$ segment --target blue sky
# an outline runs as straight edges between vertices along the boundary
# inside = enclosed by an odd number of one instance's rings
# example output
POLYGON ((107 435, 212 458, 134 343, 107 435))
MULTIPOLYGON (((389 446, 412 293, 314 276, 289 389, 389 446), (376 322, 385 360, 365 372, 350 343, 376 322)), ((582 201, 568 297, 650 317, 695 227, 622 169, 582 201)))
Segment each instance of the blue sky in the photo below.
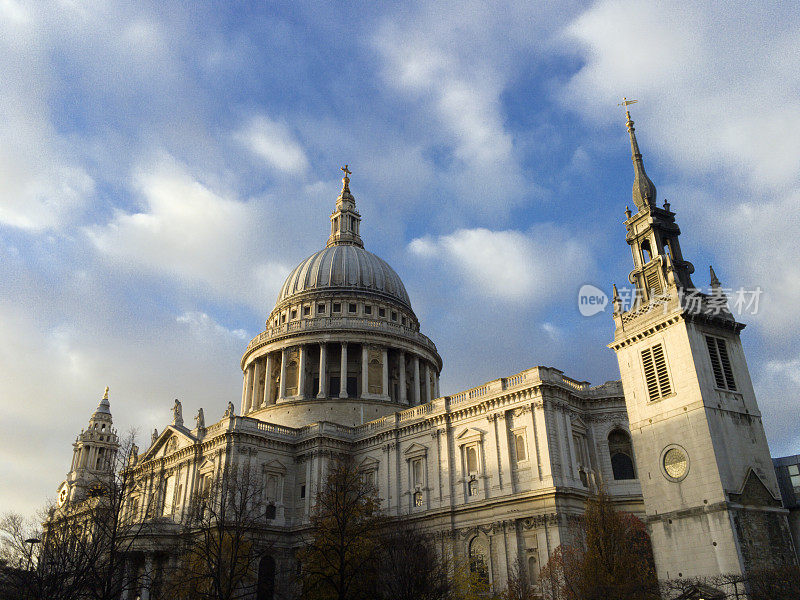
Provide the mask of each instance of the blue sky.
POLYGON ((632 168, 620 97, 638 98, 633 114, 648 173, 678 215, 683 253, 697 268, 695 284, 706 286, 709 263, 727 287, 763 287, 759 314, 747 315, 743 339, 774 456, 800 452, 797 410, 800 391, 800 249, 795 240, 800 218, 800 11, 794 3, 708 2, 649 3, 625 1, 538 3, 421 2, 417 3, 201 3, 27 2, 0 0, 0 324, 0 482, 0 510, 32 511, 53 494, 69 466, 72 442, 109 384, 115 424, 122 432, 135 425, 142 439, 168 422, 173 398, 181 398, 187 415, 201 406, 212 421, 241 394, 239 359, 247 341, 261 330, 283 280, 294 265, 324 244, 344 162, 350 165, 366 246, 394 266, 405 282, 425 333, 435 341, 445 361, 441 392, 450 393, 542 363, 595 383, 618 377, 609 313, 580 317, 575 294, 584 282, 606 289, 625 282, 631 264, 622 221, 631 198, 632 168))

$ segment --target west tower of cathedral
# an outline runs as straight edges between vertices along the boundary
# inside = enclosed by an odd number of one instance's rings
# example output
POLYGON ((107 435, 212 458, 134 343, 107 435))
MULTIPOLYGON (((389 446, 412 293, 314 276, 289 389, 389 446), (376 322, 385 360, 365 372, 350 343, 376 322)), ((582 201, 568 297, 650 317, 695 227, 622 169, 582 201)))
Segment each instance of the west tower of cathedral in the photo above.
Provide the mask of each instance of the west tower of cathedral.
POLYGON ((710 269, 710 292, 697 291, 691 279, 695 267, 682 256, 679 240, 680 230, 668 203, 656 205, 656 187, 646 174, 629 110, 626 114, 634 167, 633 202, 637 212, 626 209, 626 240, 631 249, 634 267, 628 278, 635 289, 632 305, 625 307, 614 286, 614 341, 610 346, 617 354, 643 498, 659 576, 669 578, 735 573, 744 574, 755 569, 793 563, 795 558, 769 450, 740 338, 744 325, 734 319, 715 273, 710 269))

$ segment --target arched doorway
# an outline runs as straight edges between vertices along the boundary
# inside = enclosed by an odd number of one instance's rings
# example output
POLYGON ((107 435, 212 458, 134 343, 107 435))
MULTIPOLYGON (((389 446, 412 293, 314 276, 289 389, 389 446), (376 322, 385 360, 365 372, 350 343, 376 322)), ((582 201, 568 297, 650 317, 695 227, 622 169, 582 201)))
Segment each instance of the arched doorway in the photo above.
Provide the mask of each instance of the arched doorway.
POLYGON ((259 563, 257 589, 256 600, 273 600, 274 596, 275 578, 275 561, 273 557, 269 556, 263 556, 259 563))

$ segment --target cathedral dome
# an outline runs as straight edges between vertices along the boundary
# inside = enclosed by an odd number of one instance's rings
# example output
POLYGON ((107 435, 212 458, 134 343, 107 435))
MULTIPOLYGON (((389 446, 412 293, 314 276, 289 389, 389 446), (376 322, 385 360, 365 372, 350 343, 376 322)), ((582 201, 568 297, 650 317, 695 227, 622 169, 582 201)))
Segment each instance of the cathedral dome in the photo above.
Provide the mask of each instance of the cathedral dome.
POLYGON ((398 274, 383 260, 365 249, 360 236, 361 217, 349 188, 349 169, 345 165, 342 189, 330 218, 331 230, 326 247, 305 259, 289 274, 280 290, 275 306, 266 318, 265 329, 250 341, 241 360, 243 375, 242 414, 280 425, 298 427, 321 421, 354 426, 407 407, 427 403, 438 396, 438 384, 442 361, 433 342, 422 333, 407 292, 398 274))
POLYGON ((410 299, 400 278, 394 270, 382 259, 361 247, 353 244, 337 244, 325 248, 302 261, 289 275, 281 288, 276 304, 280 305, 289 299, 307 292, 336 291, 373 293, 386 299, 397 301, 411 309, 410 299))

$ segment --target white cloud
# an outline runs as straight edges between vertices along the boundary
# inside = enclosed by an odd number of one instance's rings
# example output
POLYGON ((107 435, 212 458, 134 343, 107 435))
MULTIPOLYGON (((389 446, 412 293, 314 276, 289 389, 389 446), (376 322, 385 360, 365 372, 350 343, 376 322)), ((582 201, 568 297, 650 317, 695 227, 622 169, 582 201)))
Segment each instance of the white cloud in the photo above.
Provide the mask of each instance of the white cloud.
POLYGON ((442 147, 448 150, 438 164, 442 176, 461 202, 479 210, 491 210, 512 205, 537 188, 523 176, 520 151, 516 147, 513 133, 507 125, 502 96, 508 84, 513 55, 528 51, 549 35, 539 25, 552 19, 545 8, 491 7, 478 2, 426 3, 385 20, 374 36, 373 41, 384 63, 383 76, 388 85, 404 94, 414 107, 413 120, 422 124, 422 142, 434 154, 442 154, 442 147))
POLYGON ((512 230, 494 231, 482 228, 457 230, 451 234, 434 238, 429 236, 412 240, 408 248, 413 254, 428 261, 439 259, 438 270, 432 277, 456 278, 471 294, 511 302, 537 305, 565 294, 586 271, 591 262, 587 248, 561 231, 551 226, 538 226, 526 233, 512 230))
POLYGON ((566 27, 565 37, 578 43, 586 63, 563 90, 563 101, 601 122, 623 121, 614 106, 622 95, 640 99, 633 116, 640 115, 640 134, 659 148, 670 153, 673 161, 689 172, 706 173, 727 168, 729 181, 746 183, 756 189, 766 186, 776 190, 797 182, 800 171, 800 101, 796 91, 800 82, 800 54, 796 51, 798 11, 793 3, 699 2, 646 3, 623 0, 604 0, 594 5, 566 27))
POLYGON ((49 75, 47 50, 34 20, 26 7, 12 2, 4 2, 0 10, 0 65, 4 76, 0 80, 0 223, 28 230, 56 229, 62 226, 84 207, 94 189, 94 180, 73 157, 74 148, 56 129, 51 118, 49 100, 53 93, 53 83, 49 75))
POLYGON ((232 337, 241 340, 246 340, 248 336, 246 331, 240 328, 231 330, 220 324, 205 312, 199 311, 187 311, 177 317, 176 321, 181 324, 187 325, 198 337, 205 337, 209 335, 213 335, 225 337, 232 337))
POLYGON ((308 167, 308 160, 303 149, 286 126, 262 115, 252 118, 248 124, 238 131, 235 135, 236 140, 247 148, 254 154, 264 160, 271 167, 289 174, 299 174, 305 172, 308 167))
POLYGON ((144 210, 136 213, 117 211, 111 222, 103 226, 93 226, 86 229, 87 235, 101 253, 124 268, 133 268, 175 277, 186 284, 200 286, 220 298, 248 303, 264 309, 264 296, 274 293, 288 270, 280 260, 268 260, 258 254, 259 214, 252 204, 240 202, 225 192, 219 193, 195 179, 185 166, 168 157, 162 157, 150 167, 139 169, 134 177, 134 185, 143 198, 144 210))

